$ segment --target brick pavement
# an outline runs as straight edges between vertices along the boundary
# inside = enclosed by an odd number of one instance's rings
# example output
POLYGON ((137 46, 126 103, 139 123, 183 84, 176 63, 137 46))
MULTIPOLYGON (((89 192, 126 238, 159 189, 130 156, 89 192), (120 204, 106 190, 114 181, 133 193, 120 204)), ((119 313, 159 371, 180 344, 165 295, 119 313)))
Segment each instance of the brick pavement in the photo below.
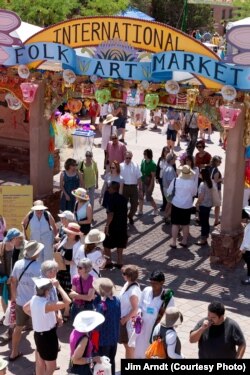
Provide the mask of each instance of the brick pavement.
MULTIPOLYGON (((184 316, 184 323, 178 328, 179 336, 182 342, 183 352, 187 358, 197 358, 197 345, 188 343, 189 332, 200 318, 207 315, 207 304, 214 299, 220 299, 226 306, 227 315, 238 321, 246 336, 247 343, 246 358, 250 358, 250 332, 249 317, 250 287, 240 285, 240 279, 244 277, 246 273, 242 262, 232 269, 228 269, 218 265, 211 265, 209 261, 209 246, 200 248, 194 244, 199 234, 199 227, 191 226, 190 245, 188 249, 180 248, 170 249, 170 225, 163 224, 161 216, 153 217, 151 207, 146 206, 144 215, 140 218, 136 218, 134 227, 129 229, 130 236, 128 246, 124 254, 124 262, 137 264, 140 268, 140 281, 142 288, 148 284, 148 276, 153 269, 162 269, 166 277, 166 286, 174 289, 176 302, 184 316)), ((128 125, 127 141, 134 154, 134 159, 140 163, 144 149, 149 147, 153 149, 156 161, 159 156, 162 148, 165 144, 165 137, 159 134, 148 130, 138 131, 137 142, 135 129, 128 125)), ((28 375, 34 373, 34 350, 33 332, 24 333, 25 340, 21 343, 21 349, 26 356, 9 365, 9 374, 16 374, 22 371, 28 375)), ((67 323, 64 328, 60 328, 58 332, 62 345, 61 351, 58 358, 58 364, 61 369, 55 373, 62 375, 66 373, 69 356, 68 338, 71 328, 70 323, 67 323)), ((120 270, 106 270, 101 273, 112 279, 117 285, 118 291, 123 282, 120 270)), ((226 155, 224 151, 218 147, 218 133, 216 132, 211 136, 214 143, 208 144, 208 151, 214 154, 226 155)), ((95 215, 97 222, 96 227, 103 229, 105 218, 105 213, 96 200, 95 215)), ((94 148, 94 155, 100 167, 102 165, 103 151, 98 148, 94 148)), ((120 366, 120 358, 124 356, 123 346, 119 345, 117 356, 117 371, 120 366)), ((1 345, 0 351, 3 356, 9 356, 9 345, 1 345)), ((62 161, 67 157, 72 154, 72 150, 64 149, 62 161)), ((159 188, 157 185, 154 194, 159 202, 160 195, 159 188)), ((0 326, 0 334, 4 329, 0 326)), ((184 148, 184 142, 180 146, 184 148)))

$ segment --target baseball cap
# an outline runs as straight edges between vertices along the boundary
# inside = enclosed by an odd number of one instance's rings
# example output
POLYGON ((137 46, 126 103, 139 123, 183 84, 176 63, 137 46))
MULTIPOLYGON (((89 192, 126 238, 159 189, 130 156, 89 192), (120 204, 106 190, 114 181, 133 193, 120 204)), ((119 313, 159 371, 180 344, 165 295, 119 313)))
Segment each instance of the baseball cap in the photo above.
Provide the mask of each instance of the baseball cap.
POLYGON ((75 216, 74 215, 71 211, 67 210, 65 211, 64 211, 57 215, 61 218, 64 218, 70 221, 74 221, 75 220, 75 216))

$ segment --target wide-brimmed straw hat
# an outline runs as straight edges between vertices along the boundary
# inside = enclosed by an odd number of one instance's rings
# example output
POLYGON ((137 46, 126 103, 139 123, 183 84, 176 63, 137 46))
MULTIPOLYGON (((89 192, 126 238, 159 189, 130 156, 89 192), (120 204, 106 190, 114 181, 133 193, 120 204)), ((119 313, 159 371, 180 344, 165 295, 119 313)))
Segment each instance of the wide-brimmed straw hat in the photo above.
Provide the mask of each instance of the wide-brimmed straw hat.
POLYGON ((105 319, 103 315, 97 312, 93 311, 83 311, 79 313, 78 313, 74 320, 73 325, 75 329, 79 332, 89 332, 91 331, 104 322, 105 319))
POLYGON ((177 307, 167 307, 160 321, 160 324, 165 327, 173 327, 177 325, 180 325, 183 321, 183 316, 177 307))
POLYGON ((42 211, 40 210, 45 210, 49 208, 45 206, 44 205, 44 204, 42 200, 36 200, 38 201, 34 201, 33 205, 34 206, 30 209, 34 211, 38 210, 42 211))
POLYGON ((179 177, 184 179, 188 179, 193 178, 191 177, 195 174, 194 173, 191 168, 190 166, 186 165, 184 165, 181 170, 181 172, 179 176, 179 177))
POLYGON ((67 227, 62 227, 63 231, 66 233, 77 235, 83 235, 83 234, 80 229, 80 225, 76 223, 72 222, 73 223, 69 223, 67 227))
POLYGON ((103 122, 103 124, 107 124, 116 120, 117 119, 119 118, 112 115, 113 114, 108 114, 106 118, 103 122))
POLYGON ((85 240, 85 244, 99 243, 103 242, 106 236, 105 237, 105 233, 97 229, 93 229, 86 235, 85 240))
POLYGON ((32 241, 27 241, 26 245, 25 243, 23 254, 25 258, 32 258, 36 256, 44 249, 44 245, 43 244, 36 241, 34 240, 30 240, 32 241))
POLYGON ((109 295, 114 293, 115 292, 115 288, 114 284, 111 279, 102 277, 93 280, 93 287, 99 295, 109 295))
POLYGON ((73 195, 77 198, 83 200, 87 200, 85 201, 89 200, 89 195, 88 195, 86 190, 83 188, 78 188, 72 191, 72 195, 73 195))

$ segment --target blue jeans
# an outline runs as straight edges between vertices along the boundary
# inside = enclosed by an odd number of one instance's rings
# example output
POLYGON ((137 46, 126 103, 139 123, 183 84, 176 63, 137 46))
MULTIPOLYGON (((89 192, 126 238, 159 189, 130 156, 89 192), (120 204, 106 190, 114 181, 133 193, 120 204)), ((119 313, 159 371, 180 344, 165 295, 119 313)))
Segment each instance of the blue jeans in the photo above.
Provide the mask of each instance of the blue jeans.
POLYGON ((210 231, 209 217, 211 209, 211 207, 200 206, 199 209, 199 217, 201 228, 201 237, 205 238, 204 239, 208 238, 210 231))
POLYGON ((94 210, 94 206, 95 192, 95 186, 93 186, 87 189, 85 190, 87 190, 87 194, 89 195, 90 204, 91 204, 93 210, 94 210))

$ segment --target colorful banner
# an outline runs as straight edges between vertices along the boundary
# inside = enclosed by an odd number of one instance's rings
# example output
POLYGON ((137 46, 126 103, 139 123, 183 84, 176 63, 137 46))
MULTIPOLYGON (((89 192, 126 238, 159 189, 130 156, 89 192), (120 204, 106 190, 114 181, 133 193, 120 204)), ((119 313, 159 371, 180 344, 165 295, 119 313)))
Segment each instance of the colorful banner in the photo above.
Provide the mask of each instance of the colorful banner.
POLYGON ((29 211, 32 206, 33 200, 33 186, 29 185, 23 186, 5 186, 1 185, 0 188, 0 212, 5 219, 7 224, 7 228, 11 228, 13 227, 17 228, 22 231, 23 229, 21 225, 22 220, 29 211))
POLYGON ((246 68, 242 66, 238 66, 224 63, 208 57, 201 55, 183 52, 166 52, 153 55, 152 62, 152 78, 156 78, 160 80, 165 80, 165 73, 169 71, 183 71, 208 78, 209 79, 220 83, 224 85, 231 85, 237 89, 242 90, 249 90, 250 68, 246 68))

